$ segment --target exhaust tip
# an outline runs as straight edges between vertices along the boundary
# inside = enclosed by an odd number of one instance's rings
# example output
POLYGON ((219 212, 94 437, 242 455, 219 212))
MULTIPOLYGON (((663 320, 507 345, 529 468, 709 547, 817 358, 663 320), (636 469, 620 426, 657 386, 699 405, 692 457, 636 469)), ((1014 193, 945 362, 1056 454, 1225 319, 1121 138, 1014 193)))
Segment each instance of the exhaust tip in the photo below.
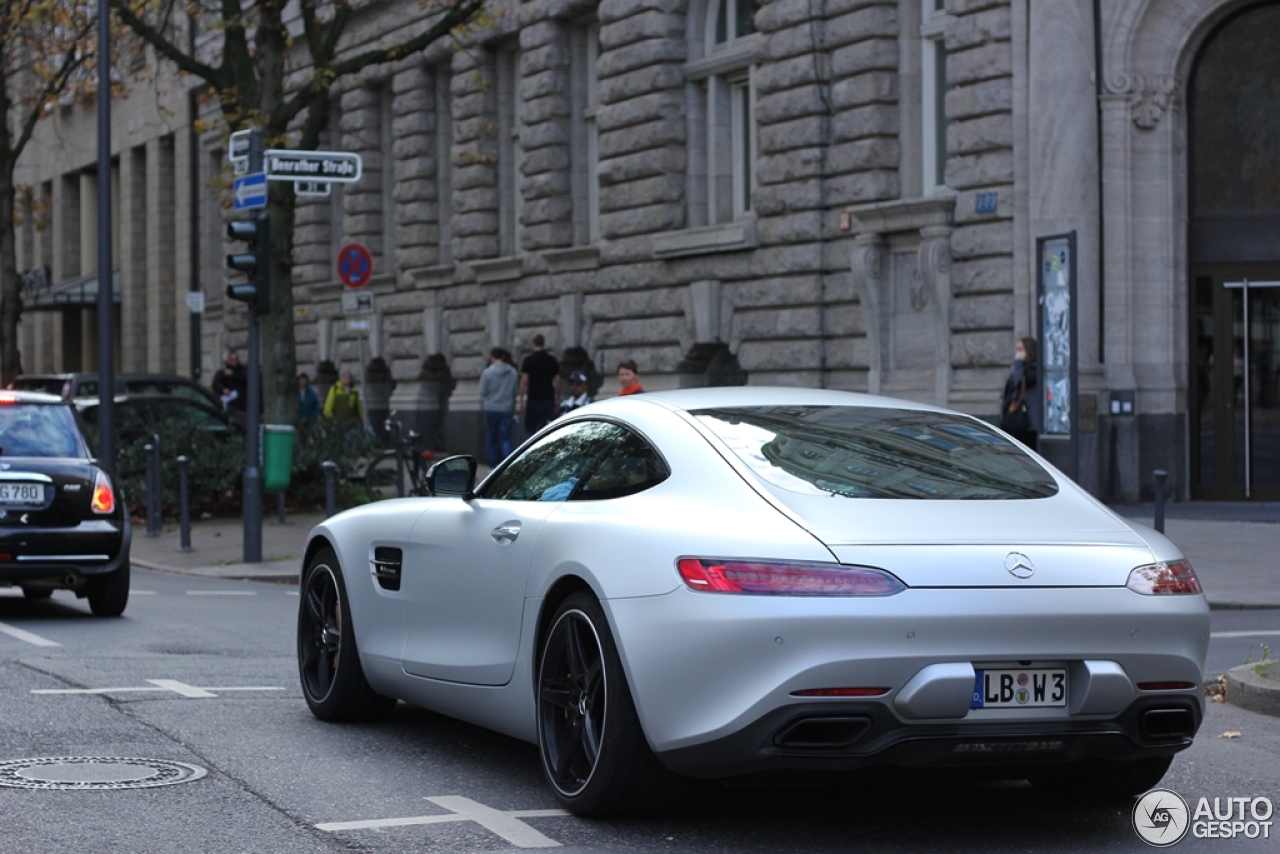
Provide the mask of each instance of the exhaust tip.
POLYGON ((1188 708, 1173 708, 1171 709, 1152 709, 1143 714, 1140 721, 1140 729, 1142 737, 1152 740, 1162 740, 1190 738, 1194 735, 1195 725, 1194 717, 1188 708))
POLYGON ((839 717, 806 717, 792 722, 778 732, 774 740, 776 746, 789 750, 826 751, 846 749, 854 745, 870 730, 872 723, 869 718, 858 716, 843 716, 839 717))

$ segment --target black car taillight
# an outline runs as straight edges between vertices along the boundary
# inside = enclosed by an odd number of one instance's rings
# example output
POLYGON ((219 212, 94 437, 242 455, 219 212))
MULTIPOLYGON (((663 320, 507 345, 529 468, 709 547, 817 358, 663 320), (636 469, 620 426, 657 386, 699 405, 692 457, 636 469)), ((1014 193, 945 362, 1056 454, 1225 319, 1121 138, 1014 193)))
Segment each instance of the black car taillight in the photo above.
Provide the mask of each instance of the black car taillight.
POLYGON ((104 471, 97 471, 91 502, 93 512, 102 515, 111 514, 115 508, 115 497, 110 479, 104 471))

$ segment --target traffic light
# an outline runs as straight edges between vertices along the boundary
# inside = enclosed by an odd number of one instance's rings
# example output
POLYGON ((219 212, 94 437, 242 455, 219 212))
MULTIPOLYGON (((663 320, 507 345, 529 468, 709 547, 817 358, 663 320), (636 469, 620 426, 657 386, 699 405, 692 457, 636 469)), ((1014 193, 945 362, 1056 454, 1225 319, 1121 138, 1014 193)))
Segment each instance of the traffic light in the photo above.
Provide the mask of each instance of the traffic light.
POLYGON ((268 314, 270 310, 270 220, 268 212, 260 212, 252 220, 228 222, 227 233, 231 239, 245 242, 251 251, 227 254, 227 265, 230 269, 246 274, 249 281, 229 284, 226 289, 228 298, 247 303, 253 313, 259 316, 268 314))

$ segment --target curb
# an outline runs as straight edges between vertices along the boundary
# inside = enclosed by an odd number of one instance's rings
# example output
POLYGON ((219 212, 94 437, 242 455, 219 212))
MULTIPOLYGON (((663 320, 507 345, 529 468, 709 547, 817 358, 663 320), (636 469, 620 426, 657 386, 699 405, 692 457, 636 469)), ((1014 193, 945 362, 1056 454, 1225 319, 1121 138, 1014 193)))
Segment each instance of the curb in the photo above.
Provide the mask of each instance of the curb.
POLYGON ((1258 676, 1254 669, 1257 664, 1246 664, 1227 671, 1225 675, 1227 702, 1244 709, 1258 713, 1274 716, 1280 716, 1280 682, 1258 676))
POLYGON ((226 580, 242 580, 294 585, 298 584, 298 571, 293 568, 277 570, 268 569, 269 565, 253 564, 243 564, 212 567, 182 568, 131 558, 131 565, 144 569, 188 576, 226 580))

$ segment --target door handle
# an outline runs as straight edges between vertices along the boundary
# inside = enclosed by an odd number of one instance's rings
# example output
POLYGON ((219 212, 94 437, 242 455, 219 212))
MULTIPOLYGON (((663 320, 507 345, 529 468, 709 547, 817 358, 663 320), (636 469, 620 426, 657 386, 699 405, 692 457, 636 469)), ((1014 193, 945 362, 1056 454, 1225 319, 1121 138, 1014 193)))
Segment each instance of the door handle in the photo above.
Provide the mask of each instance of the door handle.
POLYGON ((519 522, 514 522, 505 523, 494 528, 491 532, 491 537, 498 543, 509 543, 514 541, 518 536, 521 530, 521 526, 519 522))

